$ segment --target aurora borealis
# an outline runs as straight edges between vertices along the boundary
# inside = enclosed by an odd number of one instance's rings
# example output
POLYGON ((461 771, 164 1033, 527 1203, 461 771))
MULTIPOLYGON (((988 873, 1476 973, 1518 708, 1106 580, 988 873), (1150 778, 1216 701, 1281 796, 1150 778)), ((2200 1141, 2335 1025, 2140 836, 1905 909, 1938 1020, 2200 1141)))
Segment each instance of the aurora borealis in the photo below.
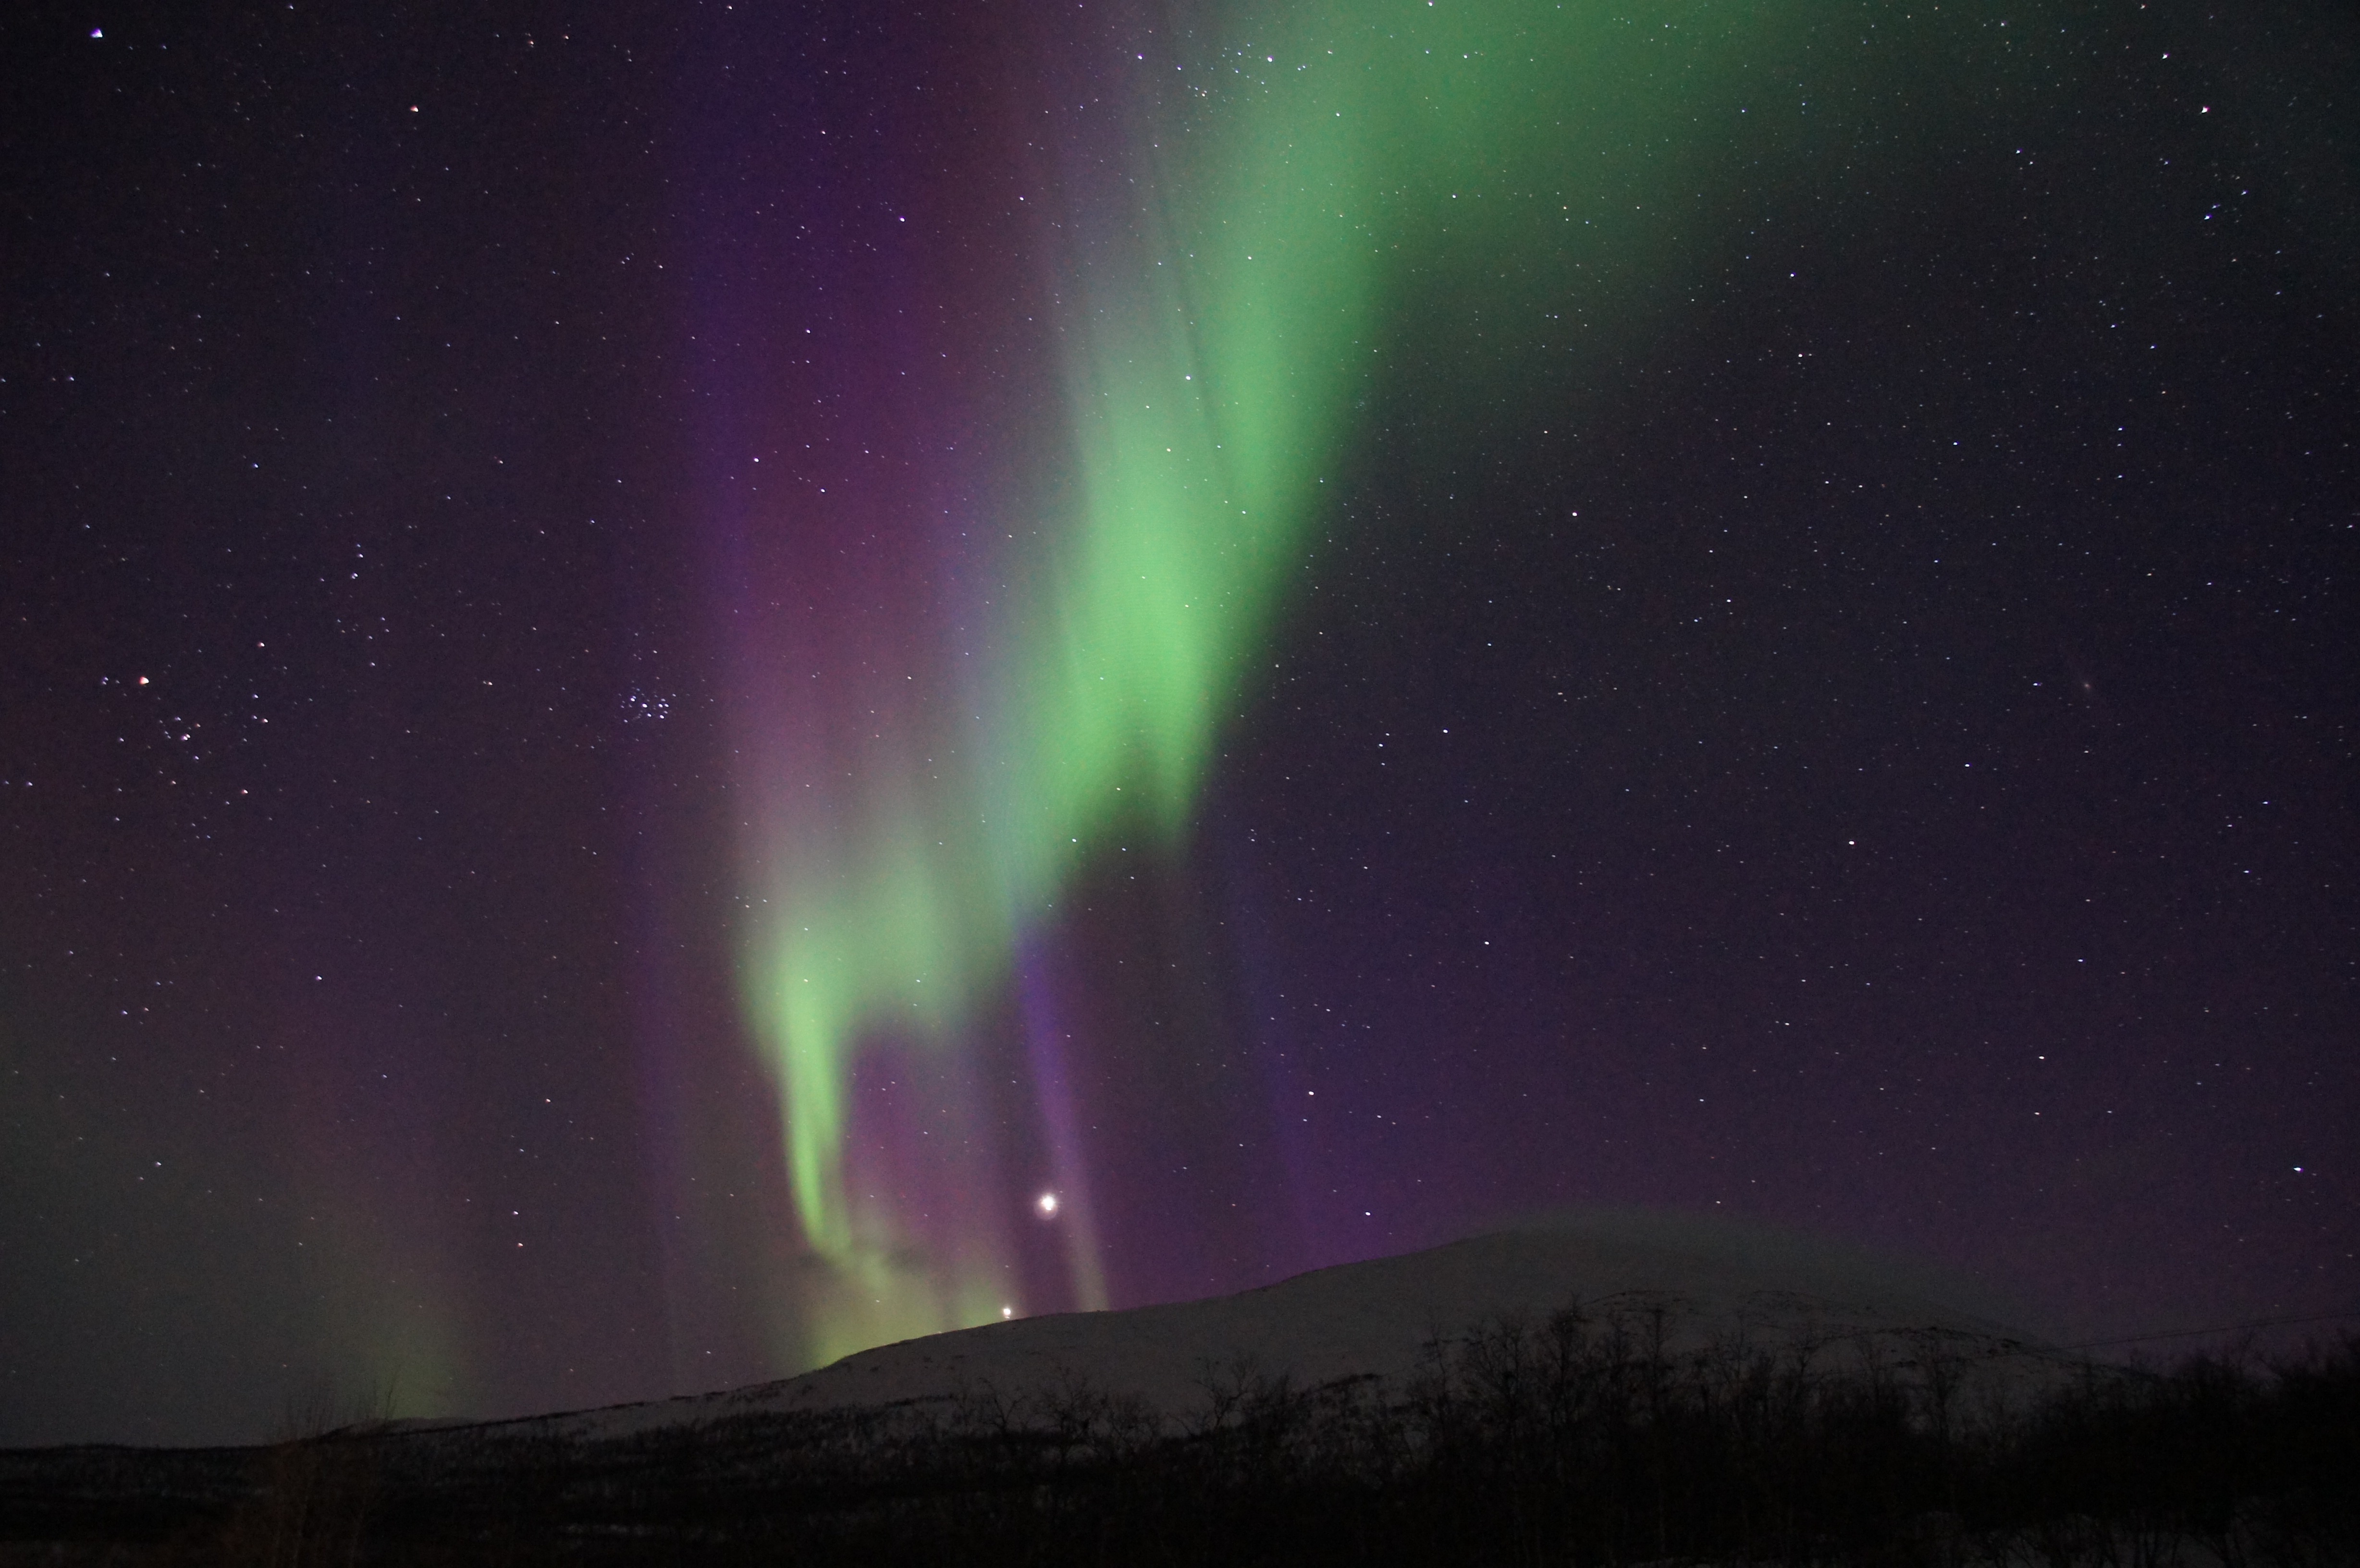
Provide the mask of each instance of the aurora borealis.
POLYGON ((498 22, 449 7, 366 19, 222 8, 9 25, 27 112, 5 160, 11 329, 0 391, 8 693, 0 702, 0 1440, 253 1436, 306 1390, 380 1391, 404 1413, 543 1410, 745 1383, 945 1326, 1236 1290, 1558 1203, 1724 1208, 1935 1258, 2092 1339, 2340 1311, 2353 1301, 2351 855, 2354 119, 2335 97, 2356 35, 2333 6, 2224 19, 2190 6, 1988 8, 1484 0, 1137 6, 971 1, 933 11, 598 5, 498 22))
MULTIPOLYGON (((1006 1254, 989 1217, 959 1211, 949 1233, 902 1211, 905 1195, 855 1192, 847 1172, 855 1068, 869 1030, 953 1059, 1025 942, 1054 940, 1059 898, 1084 863, 1126 832, 1170 854, 1182 846, 1241 666, 1264 645, 1349 436, 1349 405, 1399 347, 1397 321, 1421 276, 1510 321, 1540 318, 1552 299, 1593 311, 1620 303, 1598 278, 1627 267, 1650 227, 1689 210, 1630 165, 1628 148, 1669 139, 1669 116, 1728 115, 1740 62, 1775 70, 1756 30, 1710 10, 1676 6, 1648 19, 1506 2, 1479 6, 1252 8, 1198 28, 1133 25, 1135 49, 1103 85, 1122 147, 1049 188, 1065 220, 1042 240, 1060 407, 1011 411, 1043 422, 1055 484, 1019 484, 940 511, 899 492, 869 517, 877 531, 980 538, 974 564, 1000 593, 961 610, 961 639, 913 640, 846 675, 842 652, 862 639, 826 632, 808 658, 827 695, 773 705, 759 661, 749 661, 747 790, 765 810, 750 845, 767 911, 747 956, 747 1003, 780 1085, 788 1166, 802 1234, 843 1278, 816 1308, 824 1359, 892 1336, 989 1321, 1006 1305, 1006 1254), (913 1277, 886 1260, 912 1246, 932 1262, 913 1277)), ((962 1193, 999 1193, 993 1159, 956 1064, 925 1067, 962 1141, 946 1174, 962 1193)), ((1066 1208, 1071 1301, 1103 1306, 1084 1162, 1069 1154, 1054 1163, 1066 1208)), ((933 605, 930 554, 880 586, 889 617, 933 605)), ((746 529, 793 533, 825 504, 792 495, 746 507, 746 529)), ((1031 1049, 1054 1127, 1059 1031, 1036 1029, 1031 1049)), ((956 452, 923 412, 901 433, 923 451, 956 452)), ((1444 383, 1428 395, 1463 402, 1477 389, 1444 383)))

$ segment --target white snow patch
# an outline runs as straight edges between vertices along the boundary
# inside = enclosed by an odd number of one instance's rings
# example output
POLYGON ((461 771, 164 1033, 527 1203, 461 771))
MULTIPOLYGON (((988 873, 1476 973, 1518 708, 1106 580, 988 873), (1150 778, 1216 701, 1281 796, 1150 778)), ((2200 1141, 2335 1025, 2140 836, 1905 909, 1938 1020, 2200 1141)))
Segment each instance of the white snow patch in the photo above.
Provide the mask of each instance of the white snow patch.
POLYGON ((2038 1383, 2057 1375, 2064 1358, 2033 1335, 1941 1298, 1957 1294, 1856 1255, 1772 1232, 1728 1225, 1612 1215, 1543 1222, 1398 1257, 1328 1268, 1238 1294, 1181 1303, 1019 1319, 876 1347, 794 1377, 722 1392, 496 1424, 588 1439, 756 1414, 952 1401, 981 1396, 1015 1403, 1079 1388, 1138 1399, 1167 1421, 1183 1421, 1208 1407, 1210 1385, 1250 1376, 1305 1388, 1369 1376, 1397 1386, 1430 1356, 1432 1347, 1506 1318, 1538 1324, 1570 1304, 1595 1323, 1618 1316, 1641 1334, 1659 1324, 1666 1352, 1680 1357, 1718 1346, 1791 1351, 1808 1345, 1828 1371, 1855 1370, 1871 1358, 1907 1377, 1935 1356, 1991 1383, 2038 1383))

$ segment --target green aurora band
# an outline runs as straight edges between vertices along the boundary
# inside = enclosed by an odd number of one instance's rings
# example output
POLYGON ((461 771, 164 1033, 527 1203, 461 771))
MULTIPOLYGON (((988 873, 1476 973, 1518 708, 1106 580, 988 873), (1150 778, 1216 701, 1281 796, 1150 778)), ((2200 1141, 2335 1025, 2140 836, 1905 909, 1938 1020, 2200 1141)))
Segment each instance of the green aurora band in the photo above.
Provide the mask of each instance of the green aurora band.
MULTIPOLYGON (((1818 28, 1794 6, 1393 0, 1251 10, 1187 39, 1178 66, 1129 60, 1130 211, 1083 212, 1057 268, 1064 382, 1062 499, 1016 525, 984 690, 960 735, 905 710, 884 749, 860 763, 845 809, 796 818, 769 848, 768 925, 748 957, 746 1005, 780 1090, 794 1210, 826 1280, 803 1285, 787 1356, 808 1365, 890 1339, 998 1319, 1006 1301, 1006 1243, 993 1223, 969 1225, 955 1257, 935 1241, 920 1279, 903 1263, 919 1239, 905 1216, 850 1188, 845 1151, 855 1055, 880 1030, 955 1053, 977 1008, 1009 985, 1014 956, 1085 860, 1124 833, 1170 847, 1183 841, 1243 669, 1265 647, 1354 438, 1349 413, 1404 355, 1425 367, 1450 362, 1454 336, 1481 335, 1480 384, 1425 387, 1431 406, 1456 397, 1513 436, 1515 387, 1544 354, 1597 354, 1629 332, 1723 188, 1776 134, 1749 103, 1794 105, 1797 58, 1818 28)), ((1105 1304, 1086 1204, 1073 1204, 1067 1241, 1076 1301, 1105 1304)))

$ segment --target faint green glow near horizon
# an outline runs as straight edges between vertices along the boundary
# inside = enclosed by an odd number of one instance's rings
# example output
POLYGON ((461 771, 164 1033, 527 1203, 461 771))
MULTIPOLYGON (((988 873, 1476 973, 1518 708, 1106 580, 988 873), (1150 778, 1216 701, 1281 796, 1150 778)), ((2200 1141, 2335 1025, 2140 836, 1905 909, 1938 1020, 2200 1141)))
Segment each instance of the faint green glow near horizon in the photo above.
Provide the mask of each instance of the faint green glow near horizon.
MULTIPOLYGON (((1185 835, 1243 667, 1264 647, 1343 458, 1353 404, 1378 385, 1407 315, 1457 312, 1470 332, 1532 333, 1545 305, 1613 314, 1608 278, 1644 267, 1703 179, 1670 151, 1671 119, 1767 25, 1756 7, 1734 20, 1709 4, 1607 7, 1507 0, 1276 7, 1231 20, 1227 49, 1133 83, 1131 211, 1086 213, 1060 272, 1068 481, 1062 508, 1005 530, 1050 541, 1007 564, 1011 583, 971 724, 900 710, 883 753, 854 765, 854 797, 793 822, 772 850, 768 889, 776 916, 754 952, 747 1005, 779 1082, 795 1211, 809 1244, 834 1269, 799 1305, 803 1361, 1001 1315, 1005 1219, 978 1211, 954 1257, 930 1256, 919 1279, 894 1261, 913 1241, 909 1217, 847 1185, 847 1087, 862 1039, 885 1032, 949 1050, 1077 866, 1121 829, 1173 844, 1185 835)), ((975 1201, 988 1208, 1000 1190, 977 1155, 975 1201)))

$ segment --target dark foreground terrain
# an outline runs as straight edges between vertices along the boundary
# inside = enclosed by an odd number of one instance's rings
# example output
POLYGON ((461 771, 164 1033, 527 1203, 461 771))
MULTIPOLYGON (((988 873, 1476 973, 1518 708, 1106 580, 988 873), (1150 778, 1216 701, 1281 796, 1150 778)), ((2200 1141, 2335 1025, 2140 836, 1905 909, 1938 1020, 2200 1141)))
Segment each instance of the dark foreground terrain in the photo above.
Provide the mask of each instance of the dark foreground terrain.
POLYGON ((2360 1565, 2360 1341, 2269 1367, 2196 1359, 2166 1373, 2051 1363, 2045 1377, 1978 1377, 1981 1348, 1930 1334, 1915 1357, 1885 1363, 1833 1345, 1670 1354, 1660 1313, 1594 1323, 1568 1311, 1538 1324, 1504 1322, 1434 1347, 1419 1377, 1390 1388, 1364 1379, 1298 1390, 1240 1367, 1207 1370, 1203 1408, 1180 1426, 1086 1385, 1008 1401, 987 1390, 943 1402, 814 1414, 746 1414, 692 1427, 563 1435, 531 1422, 433 1430, 345 1430, 258 1449, 60 1449, 0 1453, 0 1564, 876 1563, 1694 1563, 2225 1565, 2360 1565))

